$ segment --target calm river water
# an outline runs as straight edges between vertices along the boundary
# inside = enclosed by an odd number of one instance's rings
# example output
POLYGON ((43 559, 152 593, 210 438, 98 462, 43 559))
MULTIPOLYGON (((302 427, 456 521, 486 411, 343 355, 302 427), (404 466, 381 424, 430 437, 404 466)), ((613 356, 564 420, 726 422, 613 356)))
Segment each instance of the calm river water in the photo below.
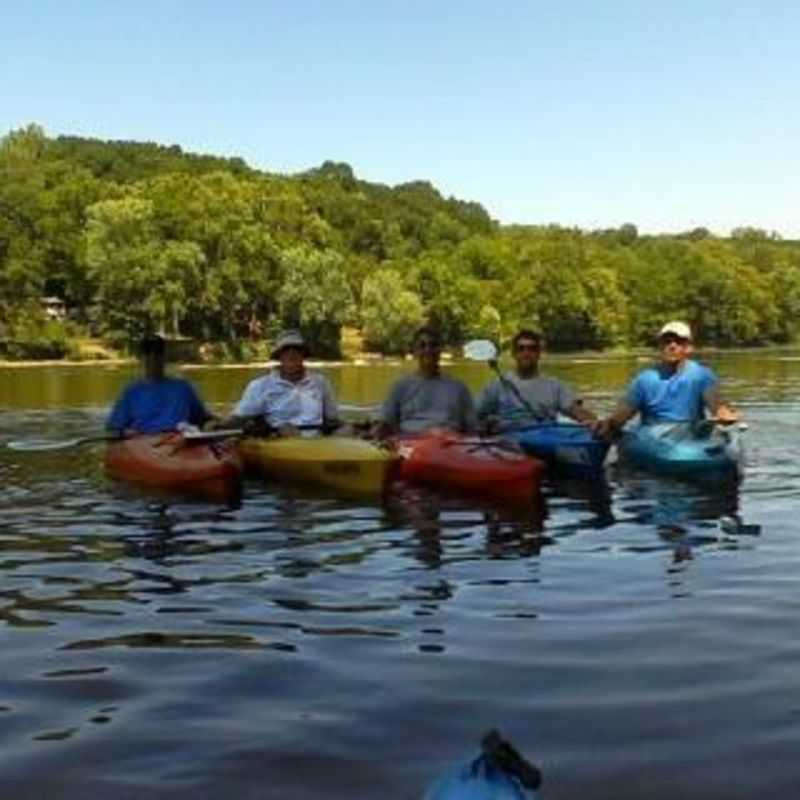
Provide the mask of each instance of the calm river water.
MULTIPOLYGON (((495 725, 544 771, 543 797, 553 800, 729 800, 797 796, 800 779, 800 490, 800 353, 772 352, 710 357, 749 422, 747 479, 738 490, 658 480, 609 468, 605 484, 547 486, 543 505, 516 517, 465 500, 428 495, 359 502, 282 486, 249 482, 239 508, 149 497, 104 479, 99 445, 61 452, 19 454, 1 446, 10 439, 82 436, 98 432, 110 401, 134 371, 110 366, 0 368, 0 796, 18 798, 281 798, 287 800, 420 797, 426 784, 452 762, 473 753, 484 730, 495 725)), ((549 359, 547 371, 580 387, 594 407, 606 411, 639 363, 635 359, 574 361, 549 359)), ((378 402, 405 365, 327 369, 351 417, 378 402)), ((256 369, 185 369, 215 409, 226 410, 256 369)), ((490 376, 480 364, 452 367, 475 390, 490 376)))

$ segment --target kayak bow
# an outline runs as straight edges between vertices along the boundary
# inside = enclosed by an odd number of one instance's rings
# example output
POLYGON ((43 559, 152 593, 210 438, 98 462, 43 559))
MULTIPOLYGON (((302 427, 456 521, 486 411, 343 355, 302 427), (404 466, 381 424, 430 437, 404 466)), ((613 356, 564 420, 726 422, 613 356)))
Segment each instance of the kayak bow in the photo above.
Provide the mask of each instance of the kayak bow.
POLYGON ((105 469, 108 476, 143 486, 174 492, 193 494, 216 499, 234 496, 241 487, 242 464, 233 442, 189 441, 178 431, 151 435, 136 435, 109 444, 106 449, 105 460, 105 469))
POLYGON ((543 462, 525 455, 515 445, 496 437, 480 438, 442 431, 431 431, 426 433, 399 435, 391 442, 402 459, 399 474, 401 479, 430 486, 512 503, 530 502, 538 493, 544 468, 543 462))
POLYGON ((240 451, 248 470, 270 478, 324 486, 349 494, 375 494, 383 491, 397 462, 397 456, 374 443, 353 437, 339 436, 320 437, 248 438, 240 442, 240 451))

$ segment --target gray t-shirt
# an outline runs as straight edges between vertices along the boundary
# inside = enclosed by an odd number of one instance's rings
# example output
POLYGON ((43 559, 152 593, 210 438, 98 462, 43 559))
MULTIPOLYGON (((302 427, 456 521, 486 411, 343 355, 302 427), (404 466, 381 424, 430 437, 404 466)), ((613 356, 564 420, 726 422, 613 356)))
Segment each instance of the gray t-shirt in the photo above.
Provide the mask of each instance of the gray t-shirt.
POLYGON ((403 433, 415 433, 437 427, 441 427, 460 432, 469 432, 475 429, 476 423, 474 406, 471 394, 465 385, 459 381, 444 375, 429 378, 416 375, 411 375, 400 379, 393 386, 383 406, 382 420, 403 433))
POLYGON ((498 378, 486 386, 479 395, 476 404, 479 418, 494 417, 498 418, 502 429, 511 429, 539 422, 555 421, 559 413, 569 415, 570 410, 576 401, 576 395, 564 384, 556 379, 538 375, 532 378, 522 378, 514 372, 506 372, 504 379, 513 383, 534 412, 533 416, 521 401, 512 388, 498 378))

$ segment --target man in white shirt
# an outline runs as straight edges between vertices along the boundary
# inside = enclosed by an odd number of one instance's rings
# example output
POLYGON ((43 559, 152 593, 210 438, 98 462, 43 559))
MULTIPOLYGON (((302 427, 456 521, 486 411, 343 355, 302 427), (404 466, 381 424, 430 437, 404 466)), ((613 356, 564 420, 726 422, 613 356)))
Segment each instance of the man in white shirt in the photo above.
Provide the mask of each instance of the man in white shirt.
POLYGON ((309 352, 303 336, 296 330, 286 330, 279 336, 271 355, 278 363, 278 367, 266 375, 255 379, 248 384, 231 417, 219 423, 214 427, 238 427, 256 422, 283 435, 296 435, 298 430, 313 428, 334 429, 339 425, 338 405, 328 379, 320 373, 306 369, 304 361, 309 352))

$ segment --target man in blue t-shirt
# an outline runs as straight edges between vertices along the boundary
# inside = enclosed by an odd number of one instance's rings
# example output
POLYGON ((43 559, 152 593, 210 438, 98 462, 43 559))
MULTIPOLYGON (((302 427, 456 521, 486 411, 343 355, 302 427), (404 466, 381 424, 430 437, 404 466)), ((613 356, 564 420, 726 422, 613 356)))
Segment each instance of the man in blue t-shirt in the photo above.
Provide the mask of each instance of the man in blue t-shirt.
POLYGON ((167 377, 165 373, 165 343, 163 338, 157 335, 150 335, 141 340, 140 347, 144 377, 128 385, 116 401, 106 424, 107 429, 121 434, 131 432, 150 434, 177 430, 180 423, 201 427, 213 417, 205 408, 191 383, 183 379, 167 377))
POLYGON ((660 360, 654 365, 641 371, 632 381, 612 414, 597 424, 596 432, 606 435, 620 428, 638 413, 644 426, 662 423, 695 423, 703 419, 707 410, 716 421, 726 424, 739 421, 739 412, 720 398, 717 377, 711 369, 689 358, 693 351, 692 333, 688 324, 680 321, 670 321, 661 328, 659 335, 660 360))

